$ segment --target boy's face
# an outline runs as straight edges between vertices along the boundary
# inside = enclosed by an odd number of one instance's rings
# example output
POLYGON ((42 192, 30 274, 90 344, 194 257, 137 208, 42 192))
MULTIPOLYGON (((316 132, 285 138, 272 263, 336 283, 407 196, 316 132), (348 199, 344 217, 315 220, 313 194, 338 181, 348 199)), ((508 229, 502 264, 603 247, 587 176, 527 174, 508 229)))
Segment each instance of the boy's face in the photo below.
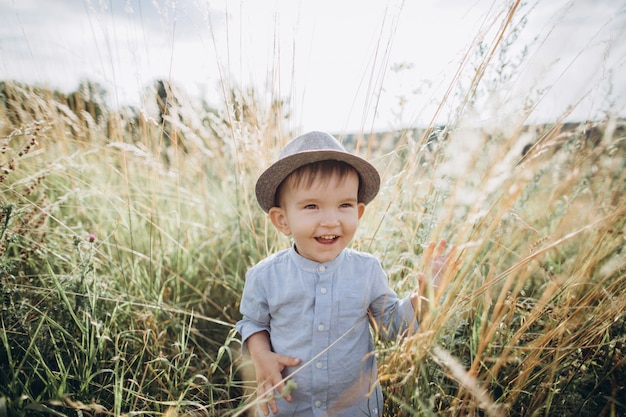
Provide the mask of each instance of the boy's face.
POLYGON ((272 223, 283 233, 288 236, 293 236, 296 248, 299 254, 306 258, 319 263, 329 262, 335 258, 352 240, 365 207, 363 203, 358 203, 359 178, 355 171, 350 173, 341 179, 336 173, 332 175, 328 181, 321 181, 316 179, 310 187, 303 186, 295 187, 288 181, 284 184, 281 194, 281 207, 273 207, 269 212, 272 223))

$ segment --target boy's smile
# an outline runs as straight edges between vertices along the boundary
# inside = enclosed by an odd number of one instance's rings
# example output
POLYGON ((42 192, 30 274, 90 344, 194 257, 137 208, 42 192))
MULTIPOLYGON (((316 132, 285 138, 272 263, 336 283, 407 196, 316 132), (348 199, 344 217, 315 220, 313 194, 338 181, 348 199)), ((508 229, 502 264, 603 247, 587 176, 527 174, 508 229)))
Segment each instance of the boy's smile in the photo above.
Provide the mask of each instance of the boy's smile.
POLYGON ((281 207, 275 207, 270 210, 270 217, 275 226, 287 236, 293 236, 296 249, 300 255, 316 262, 322 263, 331 261, 348 245, 353 238, 357 228, 358 222, 364 211, 365 205, 358 202, 359 176, 354 172, 350 172, 342 178, 335 174, 326 180, 316 179, 310 187, 302 185, 295 187, 287 182, 281 200, 281 207))

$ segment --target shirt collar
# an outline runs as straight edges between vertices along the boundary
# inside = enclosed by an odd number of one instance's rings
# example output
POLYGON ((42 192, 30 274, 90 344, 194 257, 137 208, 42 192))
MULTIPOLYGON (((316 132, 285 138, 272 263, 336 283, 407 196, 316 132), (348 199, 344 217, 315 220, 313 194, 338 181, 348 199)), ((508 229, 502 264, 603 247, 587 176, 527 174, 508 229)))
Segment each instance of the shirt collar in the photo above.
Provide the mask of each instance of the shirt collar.
POLYGON ((332 271, 338 267, 344 259, 346 250, 342 250, 338 256, 334 259, 328 262, 324 263, 320 263, 307 259, 296 252, 294 244, 289 251, 290 257, 297 267, 305 271, 310 272, 328 272, 332 271))

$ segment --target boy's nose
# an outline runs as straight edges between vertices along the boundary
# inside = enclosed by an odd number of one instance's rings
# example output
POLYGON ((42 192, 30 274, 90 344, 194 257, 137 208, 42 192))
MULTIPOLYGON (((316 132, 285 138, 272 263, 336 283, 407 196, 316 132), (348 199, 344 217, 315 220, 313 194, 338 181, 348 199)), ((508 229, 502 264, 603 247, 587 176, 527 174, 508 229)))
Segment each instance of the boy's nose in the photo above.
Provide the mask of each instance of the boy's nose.
POLYGON ((336 212, 332 211, 326 211, 323 216, 320 222, 320 225, 326 227, 333 227, 339 225, 339 217, 336 212))

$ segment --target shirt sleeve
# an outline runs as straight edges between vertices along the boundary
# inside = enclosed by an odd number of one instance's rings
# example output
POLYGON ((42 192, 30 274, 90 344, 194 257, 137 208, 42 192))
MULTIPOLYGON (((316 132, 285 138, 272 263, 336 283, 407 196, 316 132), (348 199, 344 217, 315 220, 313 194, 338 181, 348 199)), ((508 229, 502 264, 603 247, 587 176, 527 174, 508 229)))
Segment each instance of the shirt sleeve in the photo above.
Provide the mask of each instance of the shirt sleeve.
POLYGON ((270 328, 269 323, 270 319, 269 308, 262 284, 256 275, 250 270, 246 275, 246 279, 240 305, 240 312, 243 318, 236 323, 236 329, 241 336, 242 348, 243 354, 247 353, 247 339, 254 334, 266 330, 269 334, 270 328))
POLYGON ((374 295, 374 299, 370 306, 370 319, 378 334, 385 340, 393 340, 408 330, 416 331, 418 328, 415 312, 409 296, 400 299, 396 293, 389 286, 388 279, 381 265, 378 264, 378 272, 374 272, 374 283, 373 287, 374 295))

